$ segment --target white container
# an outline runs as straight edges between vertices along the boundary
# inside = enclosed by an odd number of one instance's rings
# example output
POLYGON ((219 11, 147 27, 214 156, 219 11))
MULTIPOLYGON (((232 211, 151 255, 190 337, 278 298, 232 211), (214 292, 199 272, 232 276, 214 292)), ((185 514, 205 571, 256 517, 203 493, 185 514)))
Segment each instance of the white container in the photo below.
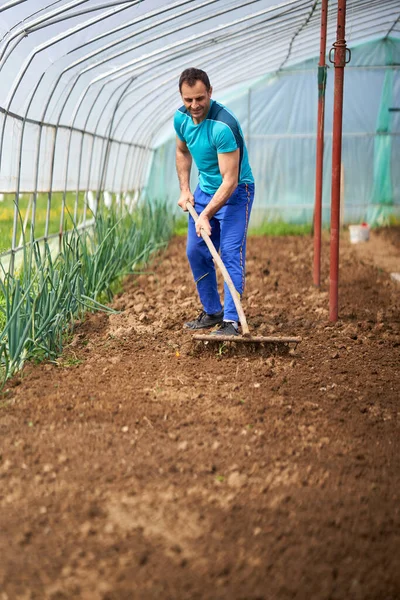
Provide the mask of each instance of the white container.
POLYGON ((364 223, 360 225, 349 225, 350 241, 352 244, 368 241, 370 236, 370 228, 368 224, 364 223))

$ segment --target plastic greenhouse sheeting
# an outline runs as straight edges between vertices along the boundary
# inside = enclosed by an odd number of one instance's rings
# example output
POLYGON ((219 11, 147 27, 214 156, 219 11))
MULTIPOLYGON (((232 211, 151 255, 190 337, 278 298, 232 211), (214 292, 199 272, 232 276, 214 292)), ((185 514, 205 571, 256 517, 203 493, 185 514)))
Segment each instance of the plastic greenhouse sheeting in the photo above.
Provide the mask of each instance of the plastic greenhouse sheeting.
MULTIPOLYGON (((0 193, 18 192, 94 191, 99 199, 103 192, 146 194, 148 198, 167 197, 175 207, 177 194, 172 117, 181 100, 176 86, 181 70, 196 65, 209 73, 214 89, 214 97, 228 104, 242 121, 258 188, 253 218, 273 217, 299 221, 310 220, 313 206, 317 88, 316 70, 322 0, 198 0, 5 0, 0 7, 0 193)), ((399 0, 348 0, 347 44, 352 50, 352 59, 345 71, 345 92, 343 158, 346 217, 352 221, 367 212, 378 217, 399 207, 399 113, 392 109, 399 108, 399 0)), ((333 70, 329 70, 327 87, 324 219, 329 205, 329 181, 333 70)), ((337 1, 329 1, 328 44, 335 42, 337 1)))
MULTIPOLYGON (((266 219, 302 223, 311 222, 314 208, 317 95, 316 78, 317 58, 270 75, 251 86, 235 98, 227 98, 226 102, 242 123, 247 142, 251 164, 255 175, 257 194, 252 216, 253 225, 266 219)), ((343 196, 345 221, 352 222, 366 220, 371 223, 384 222, 389 214, 400 214, 400 112, 392 110, 399 102, 400 94, 400 40, 390 38, 353 47, 351 62, 345 72, 342 154, 343 196)), ((173 138, 159 147, 155 154, 153 168, 149 178, 148 193, 151 197, 162 197, 167 193, 172 203, 180 194, 173 176, 174 169, 175 142, 173 138)), ((333 68, 328 71, 326 97, 324 170, 323 220, 326 224, 330 218, 330 197, 333 100, 333 68)), ((224 102, 224 96, 213 95, 224 102)), ((193 186, 197 176, 193 173, 193 186)))

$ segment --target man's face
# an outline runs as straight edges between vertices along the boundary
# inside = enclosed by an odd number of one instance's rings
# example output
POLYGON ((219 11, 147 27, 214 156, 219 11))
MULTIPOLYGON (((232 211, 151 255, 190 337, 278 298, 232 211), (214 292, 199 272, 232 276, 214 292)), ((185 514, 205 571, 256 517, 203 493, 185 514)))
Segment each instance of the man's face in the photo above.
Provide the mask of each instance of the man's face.
POLYGON ((187 83, 183 83, 181 89, 181 95, 185 106, 191 115, 195 124, 198 124, 205 119, 209 110, 212 91, 212 87, 207 91, 205 84, 201 81, 196 81, 195 85, 191 87, 187 83))

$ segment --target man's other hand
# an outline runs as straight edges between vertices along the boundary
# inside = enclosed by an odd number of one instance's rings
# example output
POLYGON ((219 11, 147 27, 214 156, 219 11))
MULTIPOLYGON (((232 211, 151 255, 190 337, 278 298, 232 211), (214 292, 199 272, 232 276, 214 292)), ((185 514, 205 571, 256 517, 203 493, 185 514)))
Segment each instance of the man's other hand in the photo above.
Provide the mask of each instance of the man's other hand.
POLYGON ((186 206, 187 202, 188 202, 194 206, 194 197, 190 190, 186 190, 188 191, 181 191, 180 197, 178 201, 178 205, 183 211, 187 211, 187 207, 186 206))

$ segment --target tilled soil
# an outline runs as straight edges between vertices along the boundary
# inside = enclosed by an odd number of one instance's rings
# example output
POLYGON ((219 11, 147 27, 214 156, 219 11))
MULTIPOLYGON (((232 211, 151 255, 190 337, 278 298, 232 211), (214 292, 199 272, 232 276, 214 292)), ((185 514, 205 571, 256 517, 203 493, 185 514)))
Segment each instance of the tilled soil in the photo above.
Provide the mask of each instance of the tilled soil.
MULTIPOLYGON (((271 238, 253 237, 248 242, 248 276, 244 306, 251 330, 259 335, 294 335, 303 338, 299 346, 231 347, 194 342, 181 323, 194 316, 199 308, 186 260, 184 238, 173 239, 165 254, 157 256, 147 272, 127 281, 124 293, 115 299, 116 314, 94 314, 76 326, 73 338, 56 364, 29 365, 5 387, 0 407, 0 600, 148 600, 152 599, 307 600, 398 600, 400 596, 400 474, 399 421, 400 287, 382 266, 373 263, 370 255, 342 240, 340 256, 340 320, 329 323, 329 240, 323 240, 322 283, 320 291, 312 286, 312 240, 308 237, 271 238)), ((376 234, 400 267, 400 233, 399 229, 376 234)))

